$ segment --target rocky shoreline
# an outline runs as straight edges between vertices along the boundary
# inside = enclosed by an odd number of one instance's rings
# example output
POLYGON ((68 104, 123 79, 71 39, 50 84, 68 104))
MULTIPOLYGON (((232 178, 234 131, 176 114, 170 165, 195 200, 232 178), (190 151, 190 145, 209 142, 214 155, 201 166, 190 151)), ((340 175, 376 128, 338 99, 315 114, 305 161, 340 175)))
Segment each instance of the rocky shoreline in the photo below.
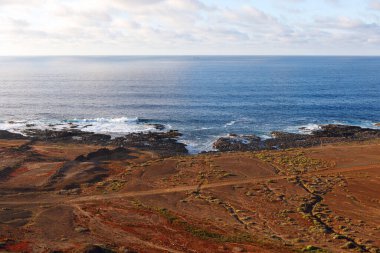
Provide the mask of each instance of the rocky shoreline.
POLYGON ((129 148, 136 148, 142 150, 154 151, 162 156, 170 156, 186 154, 188 153, 186 145, 177 141, 177 140, 181 135, 178 131, 172 130, 165 132, 151 132, 131 133, 122 137, 112 138, 111 135, 103 134, 99 134, 91 132, 87 132, 76 129, 69 129, 56 131, 52 130, 29 129, 23 133, 26 135, 14 133, 4 130, 0 130, 0 139, 6 139, 10 140, 19 139, 26 139, 32 141, 43 141, 50 142, 71 143, 95 145, 108 146, 115 146, 129 148))
MULTIPOLYGON (((131 133, 121 137, 113 138, 109 135, 83 131, 75 128, 60 130, 43 130, 31 128, 23 132, 24 135, 10 132, 5 130, 0 130, 0 139, 26 139, 32 141, 36 141, 59 142, 121 147, 128 148, 136 148, 142 150, 154 151, 164 157, 189 154, 185 144, 178 141, 178 138, 183 135, 176 130, 172 130, 165 132, 147 132, 131 133)), ((268 139, 262 139, 255 135, 247 135, 229 134, 228 136, 217 139, 213 144, 213 148, 217 151, 221 152, 234 151, 251 151, 281 149, 318 146, 323 144, 340 142, 359 141, 380 138, 380 130, 354 126, 330 124, 320 126, 320 129, 312 131, 311 134, 300 134, 277 131, 271 132, 272 138, 268 139)))
POLYGON ((346 142, 355 141, 361 141, 380 138, 380 130, 367 128, 363 128, 356 126, 330 124, 320 126, 320 129, 312 131, 311 134, 299 134, 277 131, 271 132, 272 138, 264 140, 257 136, 253 135, 242 135, 230 134, 229 136, 220 138, 214 143, 213 147, 219 151, 223 152, 228 151, 252 151, 276 149, 281 149, 305 147, 309 147, 316 146, 328 143, 346 142))

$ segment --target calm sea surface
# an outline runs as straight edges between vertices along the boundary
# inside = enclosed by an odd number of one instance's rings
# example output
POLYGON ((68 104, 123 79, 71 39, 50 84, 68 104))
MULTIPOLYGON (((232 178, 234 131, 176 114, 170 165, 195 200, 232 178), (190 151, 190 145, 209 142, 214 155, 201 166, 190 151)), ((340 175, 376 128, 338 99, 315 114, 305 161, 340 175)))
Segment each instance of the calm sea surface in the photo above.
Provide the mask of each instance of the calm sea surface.
MULTIPOLYGON (((184 134, 182 141, 190 145, 188 149, 202 150, 210 148, 213 140, 220 136, 230 133, 254 133, 265 137, 273 130, 298 131, 299 127, 305 126, 309 129, 315 128, 316 124, 333 123, 342 123, 373 127, 373 123, 380 121, 380 58, 374 57, 208 57, 196 57, 0 57, 0 129, 7 129, 17 132, 25 128, 28 123, 43 128, 51 124, 60 124, 75 123, 90 131, 109 133, 116 135, 136 131, 148 131, 152 128, 148 123, 162 123, 169 129, 177 129, 184 134)), ((66 125, 56 125, 57 129, 66 125)))

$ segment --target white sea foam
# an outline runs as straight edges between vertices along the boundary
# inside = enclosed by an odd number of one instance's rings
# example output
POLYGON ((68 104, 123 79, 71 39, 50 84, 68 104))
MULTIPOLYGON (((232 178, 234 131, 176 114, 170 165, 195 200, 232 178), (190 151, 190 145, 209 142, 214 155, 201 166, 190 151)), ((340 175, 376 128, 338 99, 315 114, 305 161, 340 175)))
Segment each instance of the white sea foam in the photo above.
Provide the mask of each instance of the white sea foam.
POLYGON ((308 134, 312 133, 312 132, 320 129, 321 128, 320 125, 311 123, 309 124, 308 124, 301 126, 298 127, 299 132, 305 133, 308 134))
POLYGON ((333 121, 333 124, 338 124, 349 125, 358 126, 364 128, 368 128, 379 129, 380 127, 375 125, 378 122, 376 122, 365 120, 361 121, 333 121))
POLYGON ((262 134, 258 136, 262 139, 260 140, 265 140, 270 139, 273 137, 271 136, 266 134, 262 134))
MULTIPOLYGON (((23 134, 26 129, 48 129, 52 130, 77 129, 90 132, 98 133, 109 134, 113 137, 121 136, 133 132, 141 132, 158 131, 154 125, 144 120, 134 117, 119 117, 117 118, 102 118, 84 119, 52 120, 27 120, 0 121, 0 130, 7 130, 11 132, 23 134)), ((218 130, 225 131, 218 127, 201 127, 192 130, 203 131, 214 129, 216 131, 214 134, 201 137, 197 136, 186 136, 186 131, 183 132, 184 135, 179 141, 187 145, 187 149, 193 154, 203 151, 213 151, 213 144, 219 137, 226 137, 229 135, 218 135, 218 130)), ((311 123, 309 124, 301 125, 297 125, 285 128, 283 131, 297 133, 303 133, 310 134, 312 131, 320 129, 320 124, 311 123)), ((324 123, 354 125, 371 128, 380 129, 380 127, 375 126, 375 122, 369 121, 332 121, 328 122, 322 122, 324 123)), ((239 123, 244 119, 238 119, 223 125, 226 127, 239 123)), ((272 138, 265 131, 261 131, 259 136, 264 139, 272 138)), ((164 131, 172 129, 172 125, 165 125, 164 131)))
POLYGON ((236 125, 247 125, 251 124, 253 119, 251 118, 245 117, 242 117, 238 118, 226 123, 224 126, 224 128, 230 127, 236 125))
POLYGON ((225 128, 231 126, 232 126, 237 122, 234 120, 232 121, 231 121, 225 124, 224 126, 225 128))
POLYGON ((284 129, 285 132, 296 133, 306 134, 310 134, 314 131, 318 130, 322 127, 321 126, 320 124, 310 123, 308 124, 302 125, 290 126, 284 129))
POLYGON ((7 130, 11 132, 18 133, 23 133, 27 128, 46 130, 44 129, 55 130, 63 130, 72 128, 90 132, 99 133, 109 134, 112 136, 120 136, 128 133, 137 132, 141 132, 158 131, 153 124, 145 123, 140 122, 138 118, 119 117, 121 118, 105 118, 83 119, 76 119, 60 121, 54 120, 40 120, 18 121, 0 121, 0 130, 7 130))
POLYGON ((212 137, 204 139, 197 139, 193 140, 188 139, 185 137, 179 139, 179 142, 183 143, 186 145, 186 149, 188 150, 190 154, 197 154, 203 151, 215 151, 217 150, 213 148, 213 143, 220 137, 216 138, 215 136, 212 136, 212 137))
POLYGON ((214 129, 214 127, 200 127, 202 128, 197 128, 193 130, 198 131, 209 130, 214 129))
POLYGON ((311 134, 313 131, 321 129, 322 124, 323 125, 330 124, 347 125, 358 126, 364 128, 369 128, 378 129, 380 128, 379 126, 375 126, 375 122, 369 121, 338 121, 334 120, 326 123, 320 124, 311 123, 304 125, 291 126, 286 128, 285 131, 296 133, 311 134))
POLYGON ((321 124, 310 123, 308 124, 302 125, 290 126, 284 129, 285 132, 295 133, 306 134, 312 134, 312 132, 317 130, 321 129, 321 124))
POLYGON ((118 118, 103 118, 85 119, 81 119, 65 120, 65 122, 74 123, 79 123, 77 124, 84 123, 124 123, 133 122, 137 122, 140 120, 136 117, 132 118, 124 117, 120 117, 118 118))

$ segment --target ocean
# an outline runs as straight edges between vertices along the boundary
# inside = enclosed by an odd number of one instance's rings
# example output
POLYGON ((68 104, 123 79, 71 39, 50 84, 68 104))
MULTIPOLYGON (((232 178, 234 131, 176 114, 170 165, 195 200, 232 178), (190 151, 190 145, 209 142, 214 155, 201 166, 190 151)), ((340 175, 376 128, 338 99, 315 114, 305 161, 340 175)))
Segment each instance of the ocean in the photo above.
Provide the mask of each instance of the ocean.
POLYGON ((116 137, 130 132, 155 131, 152 123, 164 124, 167 129, 176 129, 183 133, 180 141, 188 144, 188 149, 193 153, 212 149, 212 143, 219 137, 230 133, 245 134, 255 134, 267 139, 273 129, 292 132, 307 132, 317 128, 319 124, 337 123, 376 128, 373 123, 380 121, 380 57, 234 56, 112 56, 54 57, 0 57, 0 129, 21 132, 27 127, 63 129, 70 123, 78 124, 83 130, 110 134, 116 137))

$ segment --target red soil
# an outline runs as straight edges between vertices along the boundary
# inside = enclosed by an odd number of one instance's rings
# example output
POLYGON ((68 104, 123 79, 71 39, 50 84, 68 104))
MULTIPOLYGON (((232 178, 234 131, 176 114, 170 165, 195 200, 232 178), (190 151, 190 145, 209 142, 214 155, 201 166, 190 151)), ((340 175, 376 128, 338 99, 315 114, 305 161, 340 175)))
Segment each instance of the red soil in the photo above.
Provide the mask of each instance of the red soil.
POLYGON ((380 179, 380 141, 362 143, 338 144, 321 147, 280 151, 223 153, 180 157, 160 158, 156 153, 133 150, 124 158, 108 160, 73 161, 77 157, 105 147, 98 146, 40 142, 32 145, 29 150, 21 152, 14 149, 26 142, 14 141, 0 141, 1 170, 7 169, 8 176, 0 177, 0 239, 0 249, 18 252, 82 251, 88 244, 99 245, 117 252, 132 250, 139 252, 293 252, 301 250, 310 245, 320 248, 320 252, 377 251, 380 246, 380 179))

